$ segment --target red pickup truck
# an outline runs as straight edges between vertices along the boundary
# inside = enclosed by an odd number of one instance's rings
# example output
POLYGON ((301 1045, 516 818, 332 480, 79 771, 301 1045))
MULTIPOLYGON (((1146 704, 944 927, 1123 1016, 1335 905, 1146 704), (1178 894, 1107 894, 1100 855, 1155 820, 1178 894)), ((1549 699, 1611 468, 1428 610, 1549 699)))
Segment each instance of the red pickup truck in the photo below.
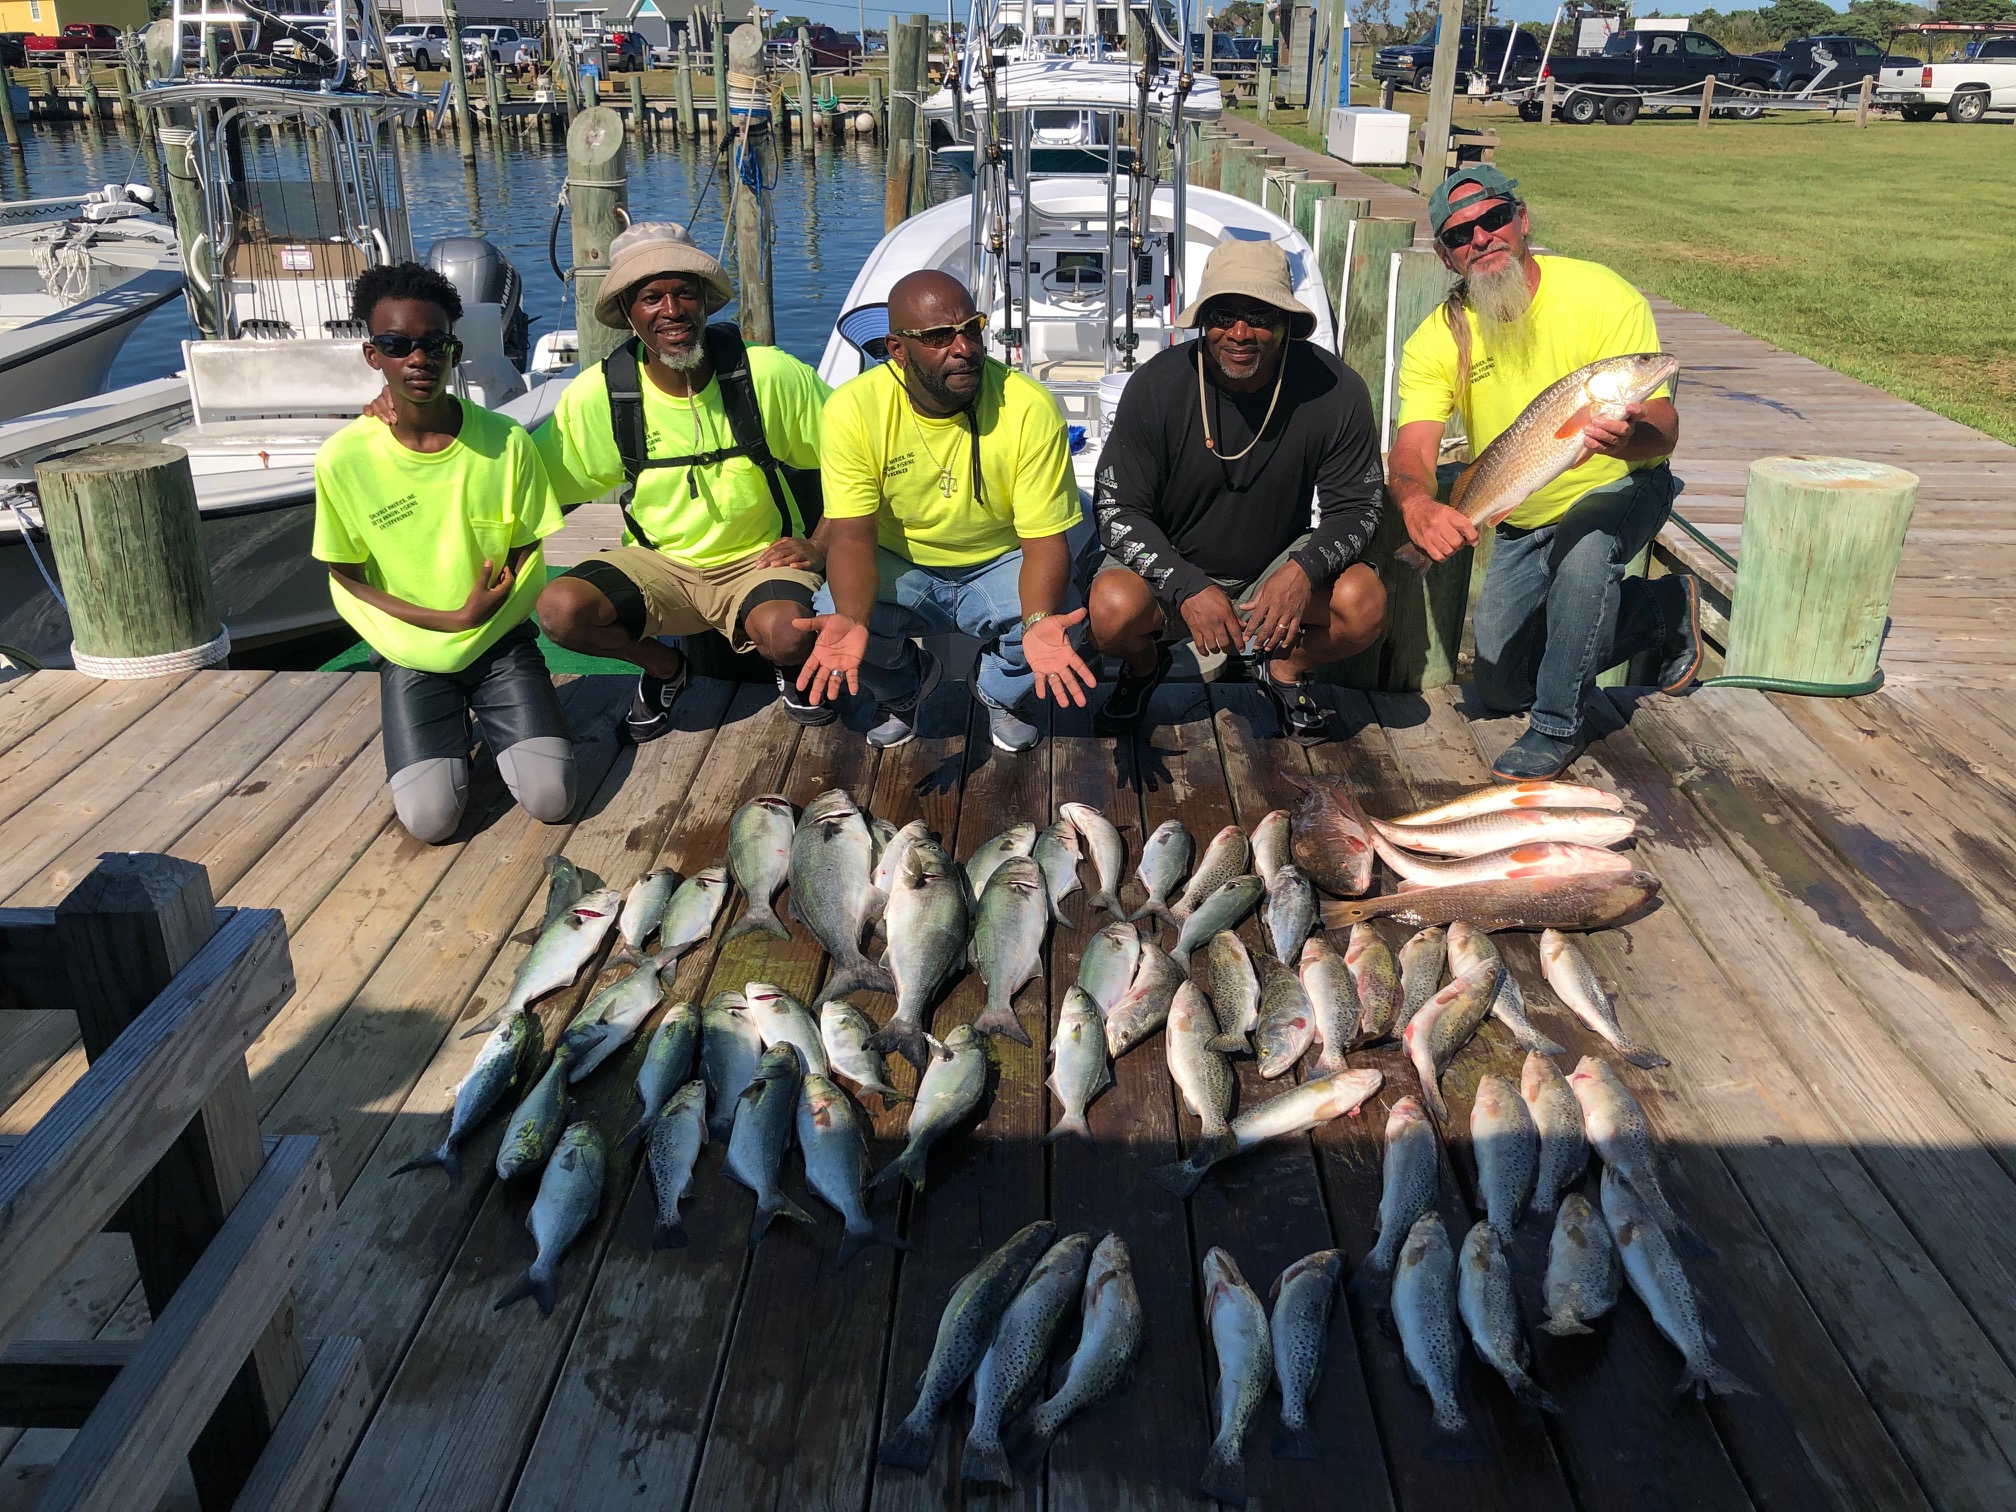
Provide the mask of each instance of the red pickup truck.
POLYGON ((110 25, 90 23, 70 23, 65 25, 59 35, 33 35, 25 38, 24 49, 27 54, 48 54, 59 55, 72 52, 103 54, 116 54, 120 49, 119 29, 110 25))

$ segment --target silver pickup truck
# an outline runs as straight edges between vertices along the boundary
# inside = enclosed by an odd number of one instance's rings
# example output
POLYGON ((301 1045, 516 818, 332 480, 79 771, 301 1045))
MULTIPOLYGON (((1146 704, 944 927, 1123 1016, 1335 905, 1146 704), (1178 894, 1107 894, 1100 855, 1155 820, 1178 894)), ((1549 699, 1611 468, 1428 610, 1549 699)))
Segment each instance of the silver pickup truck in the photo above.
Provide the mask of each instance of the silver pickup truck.
POLYGON ((1904 28, 1890 40, 1892 53, 1903 36, 1926 37, 1934 57, 1961 42, 1961 54, 1949 60, 1883 67, 1878 78, 1875 103, 1899 109, 1907 120, 1928 121, 1943 112, 1951 122, 1977 124, 1991 113, 2016 112, 2016 25, 1972 27, 1951 23, 1904 28))

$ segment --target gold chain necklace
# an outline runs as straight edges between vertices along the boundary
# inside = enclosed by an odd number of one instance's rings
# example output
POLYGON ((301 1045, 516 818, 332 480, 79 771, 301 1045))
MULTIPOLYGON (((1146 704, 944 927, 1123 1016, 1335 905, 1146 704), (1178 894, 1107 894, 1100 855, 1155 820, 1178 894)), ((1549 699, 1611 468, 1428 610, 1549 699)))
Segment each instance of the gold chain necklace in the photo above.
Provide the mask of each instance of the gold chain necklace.
POLYGON ((921 449, 938 470, 940 491, 943 497, 949 499, 953 496, 955 489, 953 469, 941 461, 928 442, 917 418, 914 407, 905 388, 902 394, 902 405, 916 435, 921 449))
MULTIPOLYGON (((1241 460, 1255 448, 1262 437, 1276 407, 1282 389, 1289 353, 1284 346, 1278 368, 1276 381, 1267 411, 1248 446, 1237 453, 1220 456, 1220 460, 1226 462, 1241 460)), ((1205 353, 1200 350, 1197 367, 1199 404, 1205 444, 1208 450, 1217 455, 1217 445, 1212 435, 1207 403, 1204 371, 1205 353)))

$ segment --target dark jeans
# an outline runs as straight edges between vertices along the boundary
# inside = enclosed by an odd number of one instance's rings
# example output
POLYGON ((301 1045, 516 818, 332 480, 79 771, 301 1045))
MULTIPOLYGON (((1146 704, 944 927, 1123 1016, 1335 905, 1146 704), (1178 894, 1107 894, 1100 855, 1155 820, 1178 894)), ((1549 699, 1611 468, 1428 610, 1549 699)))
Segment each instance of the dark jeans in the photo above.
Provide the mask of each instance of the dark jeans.
POLYGON ((1625 572, 1666 522, 1681 486, 1666 465, 1634 472, 1618 482, 1583 495, 1557 523, 1529 529, 1498 528, 1475 615, 1476 685, 1482 704, 1498 713, 1528 712, 1532 729, 1557 738, 1572 739, 1582 724, 1582 709, 1598 673, 1662 642, 1667 631, 1661 594, 1651 582, 1625 572))

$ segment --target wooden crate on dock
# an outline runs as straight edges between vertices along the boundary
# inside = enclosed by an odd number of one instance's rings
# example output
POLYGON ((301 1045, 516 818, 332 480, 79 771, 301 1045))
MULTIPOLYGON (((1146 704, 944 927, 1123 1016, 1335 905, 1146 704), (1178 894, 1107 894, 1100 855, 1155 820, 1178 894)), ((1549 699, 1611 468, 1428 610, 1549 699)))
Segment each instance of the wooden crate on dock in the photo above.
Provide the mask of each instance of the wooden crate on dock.
POLYGON ((50 1512, 153 1507, 187 1459, 204 1512, 322 1508, 361 1429, 370 1394, 360 1341, 332 1338, 307 1351, 295 1333, 292 1278, 334 1211, 331 1177, 318 1137, 261 1140, 243 1053, 295 989, 285 925, 278 911, 216 908, 204 868, 166 855, 110 853, 54 908, 0 908, 0 1008, 75 1011, 91 1067, 23 1137, 0 1150, 0 1424, 77 1430, 36 1504, 50 1512), (47 1341, 18 1338, 44 1288, 106 1227, 129 1234, 153 1324, 138 1340, 47 1341))

